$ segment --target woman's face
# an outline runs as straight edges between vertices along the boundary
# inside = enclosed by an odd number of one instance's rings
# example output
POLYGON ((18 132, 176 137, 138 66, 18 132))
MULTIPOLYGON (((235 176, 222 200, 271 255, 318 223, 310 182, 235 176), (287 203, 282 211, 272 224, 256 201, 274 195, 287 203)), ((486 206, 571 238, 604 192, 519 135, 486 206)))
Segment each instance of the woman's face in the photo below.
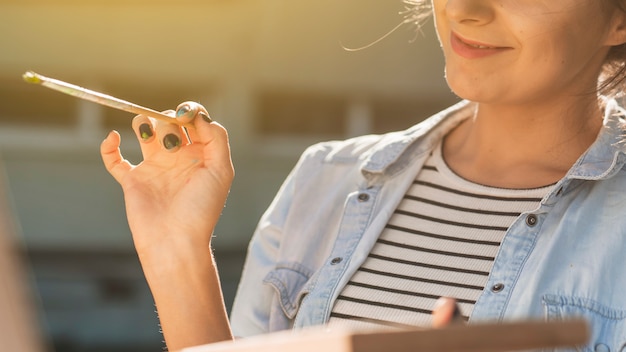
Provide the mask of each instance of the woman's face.
POLYGON ((437 31, 446 60, 446 77, 452 90, 462 98, 493 104, 535 104, 542 100, 546 102, 563 95, 583 94, 594 91, 605 58, 610 46, 619 44, 621 31, 615 30, 619 11, 607 11, 602 0, 432 0, 437 31))

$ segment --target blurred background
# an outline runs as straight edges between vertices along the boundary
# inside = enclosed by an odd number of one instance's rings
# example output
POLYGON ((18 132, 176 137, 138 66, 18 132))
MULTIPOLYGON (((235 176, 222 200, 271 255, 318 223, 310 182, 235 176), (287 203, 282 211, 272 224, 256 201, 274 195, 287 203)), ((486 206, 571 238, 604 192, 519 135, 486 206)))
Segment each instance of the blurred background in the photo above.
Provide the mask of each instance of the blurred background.
POLYGON ((141 161, 138 146, 130 127, 132 115, 70 97, 48 89, 24 83, 20 76, 28 70, 97 90, 158 110, 172 109, 185 100, 200 101, 229 130, 237 175, 214 242, 228 308, 232 302, 247 244, 257 221, 304 148, 314 142, 406 128, 458 100, 449 91, 443 77, 443 61, 430 20, 419 34, 414 26, 405 25, 383 40, 367 49, 353 51, 344 50, 371 44, 403 20, 405 7, 401 0, 159 0, 0 0, 0 159, 7 192, 6 199, 15 217, 16 246, 24 263, 40 333, 49 351, 159 351, 163 346, 153 302, 142 275, 127 226, 121 190, 101 165, 98 145, 112 128, 121 131, 125 156, 135 162, 141 161))

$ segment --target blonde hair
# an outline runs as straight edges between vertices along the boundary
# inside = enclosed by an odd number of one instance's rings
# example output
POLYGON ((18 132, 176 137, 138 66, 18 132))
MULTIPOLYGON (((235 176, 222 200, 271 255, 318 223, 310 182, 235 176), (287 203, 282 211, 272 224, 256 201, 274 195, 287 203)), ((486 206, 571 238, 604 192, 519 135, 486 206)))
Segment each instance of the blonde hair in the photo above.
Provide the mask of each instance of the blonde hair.
POLYGON ((403 23, 408 23, 413 24, 419 29, 430 16, 432 11, 432 6, 430 0, 403 0, 406 10, 402 13, 405 18, 403 23))

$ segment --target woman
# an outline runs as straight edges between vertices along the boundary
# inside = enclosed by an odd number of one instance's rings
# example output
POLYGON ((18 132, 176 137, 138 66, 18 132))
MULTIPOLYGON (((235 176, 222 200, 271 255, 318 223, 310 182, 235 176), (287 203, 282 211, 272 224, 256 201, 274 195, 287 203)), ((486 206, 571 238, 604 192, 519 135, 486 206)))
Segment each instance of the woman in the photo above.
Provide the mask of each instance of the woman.
MULTIPOLYGON (((134 242, 158 309, 166 341, 171 349, 261 333, 326 323, 362 327, 389 325, 430 325, 429 313, 438 296, 452 296, 460 303, 462 316, 472 321, 546 317, 552 319, 582 315, 590 321, 593 330, 589 348, 621 349, 626 343, 626 276, 621 273, 626 264, 626 219, 622 214, 626 185, 623 111, 608 96, 624 79, 626 16, 623 0, 431 0, 436 28, 446 60, 446 78, 453 92, 466 100, 403 132, 319 144, 308 149, 261 220, 249 247, 249 254, 229 326, 209 245, 233 176, 226 132, 196 103, 182 103, 175 112, 179 119, 194 119, 187 141, 179 128, 139 116, 132 122, 141 142, 144 161, 137 166, 129 165, 119 152, 120 135, 112 132, 101 145, 105 166, 123 187, 134 242)), ((413 0, 415 8, 424 8, 425 0, 413 0)))

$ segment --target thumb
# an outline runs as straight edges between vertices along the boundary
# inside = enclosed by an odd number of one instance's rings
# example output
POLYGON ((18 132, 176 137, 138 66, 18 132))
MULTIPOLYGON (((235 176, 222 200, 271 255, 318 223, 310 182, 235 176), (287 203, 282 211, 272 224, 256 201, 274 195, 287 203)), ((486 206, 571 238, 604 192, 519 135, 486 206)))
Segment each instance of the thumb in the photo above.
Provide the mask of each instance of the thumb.
POLYGON ((447 297, 441 297, 436 303, 432 313, 432 326, 435 328, 439 328, 443 327, 460 322, 464 322, 464 319, 462 315, 459 307, 455 299, 447 297))
POLYGON ((207 118, 196 118, 194 121, 194 127, 188 130, 192 142, 200 142, 203 146, 205 152, 204 154, 206 165, 221 165, 223 170, 231 172, 233 167, 231 159, 228 132, 222 125, 207 118))
POLYGON ((100 149, 101 156, 105 167, 110 174, 114 177, 117 182, 121 184, 121 181, 130 170, 132 166, 128 161, 124 160, 119 148, 121 140, 120 134, 116 131, 111 131, 101 144, 100 149))

